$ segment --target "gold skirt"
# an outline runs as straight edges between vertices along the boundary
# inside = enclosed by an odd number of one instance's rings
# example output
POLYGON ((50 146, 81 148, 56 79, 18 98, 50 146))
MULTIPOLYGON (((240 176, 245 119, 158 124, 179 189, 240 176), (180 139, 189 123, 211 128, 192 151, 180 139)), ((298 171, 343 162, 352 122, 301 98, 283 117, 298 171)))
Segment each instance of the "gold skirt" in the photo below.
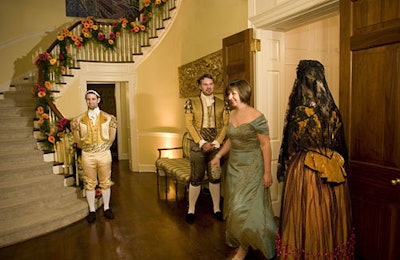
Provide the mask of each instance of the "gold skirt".
POLYGON ((309 167, 305 166, 305 161, 307 153, 300 153, 292 159, 288 167, 284 190, 280 220, 280 228, 277 243, 277 252, 279 259, 354 259, 354 236, 351 217, 351 206, 347 180, 340 183, 330 182, 326 182, 326 178, 321 178, 321 174, 317 171, 313 170, 309 167))

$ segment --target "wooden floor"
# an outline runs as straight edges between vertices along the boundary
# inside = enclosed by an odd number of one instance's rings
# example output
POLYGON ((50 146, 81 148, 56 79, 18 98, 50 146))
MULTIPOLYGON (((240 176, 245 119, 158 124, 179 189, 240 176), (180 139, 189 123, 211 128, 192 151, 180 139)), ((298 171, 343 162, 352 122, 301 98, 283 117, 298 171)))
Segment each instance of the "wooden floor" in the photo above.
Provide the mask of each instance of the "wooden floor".
MULTIPOLYGON (((157 196, 156 173, 137 173, 129 171, 128 161, 113 162, 113 173, 112 178, 115 184, 112 188, 111 207, 115 215, 115 220, 104 219, 102 207, 98 210, 96 223, 88 224, 85 219, 59 230, 31 240, 0 249, 0 259, 61 259, 81 260, 102 259, 110 260, 119 259, 155 259, 205 259, 209 260, 220 259, 229 259, 234 253, 234 249, 228 247, 225 243, 225 224, 214 219, 212 212, 211 196, 205 192, 201 194, 196 206, 196 221, 192 224, 187 224, 184 219, 187 211, 187 202, 182 193, 178 201, 175 200, 173 185, 169 184, 171 188, 167 200, 162 192, 165 186, 161 188, 161 197, 157 196)), ((259 252, 250 251, 246 259, 263 259, 259 252)))

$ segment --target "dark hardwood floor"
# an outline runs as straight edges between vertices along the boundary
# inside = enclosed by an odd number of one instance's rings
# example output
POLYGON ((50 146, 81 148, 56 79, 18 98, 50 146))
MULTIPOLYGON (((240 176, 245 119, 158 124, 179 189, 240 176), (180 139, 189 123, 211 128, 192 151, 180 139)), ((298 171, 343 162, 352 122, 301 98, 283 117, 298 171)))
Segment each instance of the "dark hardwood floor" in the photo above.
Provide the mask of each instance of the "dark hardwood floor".
MULTIPOLYGON (((157 196, 156 173, 138 173, 129 171, 128 161, 114 161, 113 166, 113 174, 112 178, 115 184, 112 188, 111 207, 115 215, 115 220, 104 219, 102 207, 97 212, 97 221, 91 225, 84 219, 65 228, 34 239, 0 249, 0 259, 72 259, 76 260, 107 259, 208 259, 229 259, 234 254, 234 250, 225 244, 225 224, 214 219, 212 212, 211 196, 204 191, 201 195, 196 206, 196 221, 192 224, 187 224, 184 219, 187 211, 187 203, 182 192, 178 201, 175 200, 172 182, 169 184, 171 191, 167 201, 163 195, 164 185, 160 189, 161 198, 157 196)), ((264 259, 258 251, 250 251, 246 259, 264 259)))

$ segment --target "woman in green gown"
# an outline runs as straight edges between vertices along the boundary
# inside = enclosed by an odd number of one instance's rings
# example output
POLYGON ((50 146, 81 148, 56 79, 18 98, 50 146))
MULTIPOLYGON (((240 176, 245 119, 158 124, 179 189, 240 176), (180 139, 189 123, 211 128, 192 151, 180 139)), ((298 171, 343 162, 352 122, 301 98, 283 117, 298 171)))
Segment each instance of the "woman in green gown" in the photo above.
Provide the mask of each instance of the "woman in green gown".
POLYGON ((244 80, 238 80, 230 83, 226 89, 226 94, 233 109, 231 113, 227 133, 228 138, 221 149, 210 163, 212 167, 220 164, 219 158, 229 153, 225 179, 224 208, 224 217, 226 221, 226 241, 229 246, 239 248, 232 259, 245 259, 249 247, 261 251, 268 260, 275 256, 275 244, 277 228, 272 208, 269 188, 272 184, 271 163, 271 152, 268 123, 263 114, 249 105, 251 93, 251 88, 248 82, 244 80))

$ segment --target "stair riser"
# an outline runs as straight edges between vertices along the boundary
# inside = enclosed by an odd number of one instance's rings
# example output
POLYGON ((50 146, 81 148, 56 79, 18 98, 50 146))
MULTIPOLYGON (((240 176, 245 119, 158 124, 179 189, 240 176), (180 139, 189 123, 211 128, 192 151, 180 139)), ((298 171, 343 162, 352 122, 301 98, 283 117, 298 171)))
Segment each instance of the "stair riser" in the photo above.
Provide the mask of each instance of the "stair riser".
POLYGON ((19 118, 1 119, 0 117, 0 124, 3 128, 6 127, 24 127, 29 126, 33 128, 33 121, 25 118, 19 118))
POLYGON ((25 163, 26 162, 33 162, 43 160, 43 154, 40 154, 39 151, 34 151, 33 149, 30 153, 28 152, 21 152, 18 154, 5 154, 1 155, 1 160, 3 160, 2 165, 6 163, 16 163, 21 162, 22 157, 25 163))
POLYGON ((21 116, 31 118, 33 119, 35 116, 34 108, 32 107, 24 107, 18 108, 12 107, 10 108, 0 108, 0 118, 8 118, 14 116, 21 116))
POLYGON ((0 153, 2 153, 9 152, 14 153, 18 151, 20 152, 33 151, 37 148, 37 144, 33 143, 29 143, 25 144, 21 143, 10 144, 9 142, 2 142, 0 139, 0 153))
POLYGON ((2 129, 0 126, 0 141, 18 140, 30 138, 33 138, 33 133, 31 129, 29 130, 24 130, 24 129, 17 131, 12 131, 6 132, 2 131, 2 129))
POLYGON ((63 176, 51 175, 46 178, 41 178, 42 180, 40 182, 35 180, 30 183, 24 182, 13 183, 12 185, 6 187, 4 186, 1 187, 0 196, 0 201, 3 200, 22 196, 30 196, 39 195, 48 192, 51 186, 52 189, 57 188, 61 189, 64 188, 63 181, 63 176))
POLYGON ((2 170, 0 172, 0 183, 5 182, 10 182, 15 181, 15 182, 24 180, 28 178, 36 177, 40 176, 49 175, 51 172, 52 167, 49 165, 45 168, 42 163, 40 166, 36 165, 28 166, 25 168, 16 169, 2 170))
POLYGON ((32 199, 26 198, 15 198, 7 200, 7 205, 11 205, 5 207, 0 208, 2 214, 0 214, 0 221, 8 220, 14 218, 18 218, 29 214, 34 211, 44 211, 49 208, 57 209, 57 208, 61 210, 71 203, 71 197, 75 196, 78 197, 77 189, 72 187, 68 189, 59 190, 61 189, 48 190, 48 192, 41 194, 32 199), (55 201, 54 194, 58 194, 56 193, 61 193, 55 201))
POLYGON ((58 214, 54 213, 50 215, 34 215, 30 214, 33 219, 27 223, 22 223, 24 224, 9 226, 6 231, 0 232, 0 247, 3 247, 30 239, 50 232, 61 228, 85 218, 88 212, 87 206, 84 202, 80 202, 67 208, 60 210, 58 214))

